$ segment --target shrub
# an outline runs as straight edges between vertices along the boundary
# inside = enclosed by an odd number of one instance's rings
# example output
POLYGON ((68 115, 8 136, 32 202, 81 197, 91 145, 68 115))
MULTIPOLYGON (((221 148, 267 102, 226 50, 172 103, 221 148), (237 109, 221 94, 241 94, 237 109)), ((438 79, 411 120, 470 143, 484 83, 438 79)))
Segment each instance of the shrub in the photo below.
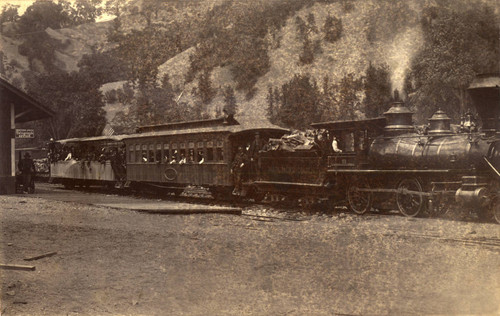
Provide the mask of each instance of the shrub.
POLYGON ((343 28, 341 19, 334 17, 329 15, 326 20, 323 28, 325 40, 331 43, 333 43, 339 39, 341 38, 343 28))

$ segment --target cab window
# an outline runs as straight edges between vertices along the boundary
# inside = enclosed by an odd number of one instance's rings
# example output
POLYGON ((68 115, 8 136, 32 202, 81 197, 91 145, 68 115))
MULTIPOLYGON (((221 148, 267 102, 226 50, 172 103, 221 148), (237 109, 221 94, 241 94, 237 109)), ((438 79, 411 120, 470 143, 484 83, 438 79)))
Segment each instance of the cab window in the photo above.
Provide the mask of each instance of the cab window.
POLYGON ((154 146, 153 144, 149 144, 148 158, 148 162, 155 162, 155 153, 154 146))
POLYGON ((157 162, 161 162, 162 160, 162 151, 161 149, 162 145, 160 144, 156 144, 155 161, 157 162))
POLYGON ((206 156, 205 160, 208 161, 213 161, 214 159, 214 147, 213 149, 214 142, 212 141, 208 141, 206 147, 206 156))
POLYGON ((163 146, 164 151, 163 152, 164 163, 165 162, 167 163, 170 162, 170 157, 169 144, 167 143, 166 142, 163 146))
POLYGON ((220 161, 224 161, 224 154, 223 145, 223 141, 217 141, 217 159, 220 161))
POLYGON ((130 145, 129 148, 129 154, 128 161, 130 162, 134 162, 135 160, 135 158, 134 145, 130 145))
POLYGON ((144 163, 148 162, 148 155, 147 146, 148 145, 144 144, 142 146, 141 158, 141 162, 144 163))
POLYGON ((136 144, 135 147, 135 162, 141 162, 141 148, 139 144, 136 144))

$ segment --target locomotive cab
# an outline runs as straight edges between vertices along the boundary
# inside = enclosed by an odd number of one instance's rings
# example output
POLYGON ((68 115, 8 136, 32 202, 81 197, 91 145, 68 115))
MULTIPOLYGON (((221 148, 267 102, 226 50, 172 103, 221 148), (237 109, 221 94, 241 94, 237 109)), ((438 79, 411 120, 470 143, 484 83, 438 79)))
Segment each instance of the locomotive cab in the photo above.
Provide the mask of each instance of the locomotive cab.
POLYGON ((383 133, 384 128, 386 125, 387 119, 383 117, 367 119, 362 120, 336 121, 316 123, 310 124, 314 128, 327 130, 329 136, 327 141, 328 147, 326 152, 327 158, 327 167, 329 170, 346 169, 365 169, 368 165, 368 155, 371 142, 376 138, 383 133), (335 150, 333 144, 335 136, 339 150, 335 150))

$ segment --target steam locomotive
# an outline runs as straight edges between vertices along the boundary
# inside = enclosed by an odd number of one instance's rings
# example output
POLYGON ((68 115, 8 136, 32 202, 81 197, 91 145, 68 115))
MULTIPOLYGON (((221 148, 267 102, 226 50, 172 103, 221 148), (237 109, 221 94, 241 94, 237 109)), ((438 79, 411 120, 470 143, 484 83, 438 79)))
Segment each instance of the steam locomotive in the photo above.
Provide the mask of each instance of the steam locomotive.
POLYGON ((295 152, 284 157, 274 154, 264 154, 261 158, 261 178, 252 183, 264 191, 307 195, 313 199, 320 195, 334 201, 345 197, 348 207, 355 213, 362 214, 372 209, 397 209, 406 216, 412 217, 424 214, 438 216, 452 209, 465 209, 476 213, 480 219, 500 221, 500 135, 499 131, 500 97, 500 77, 496 75, 482 75, 475 79, 468 90, 480 120, 480 125, 470 111, 464 115, 460 125, 451 126, 451 119, 440 109, 430 118, 427 126, 418 128, 412 124, 412 112, 401 102, 395 102, 383 117, 363 120, 314 123, 311 127, 327 130, 329 135, 337 135, 345 149, 341 152, 329 152, 326 157, 300 157, 300 153, 295 152))
POLYGON ((322 122, 311 124, 313 128, 328 131, 329 138, 324 143, 331 143, 333 135, 337 136, 342 146, 342 152, 313 147, 303 146, 292 151, 262 150, 262 145, 289 132, 269 123, 242 124, 233 118, 216 119, 141 127, 136 134, 63 140, 58 143, 68 147, 77 146, 91 148, 111 149, 110 156, 122 155, 119 165, 111 159, 102 159, 98 162, 87 159, 56 161, 51 162, 51 176, 53 181, 69 185, 84 185, 102 183, 119 187, 151 187, 178 194, 188 185, 206 186, 216 198, 231 196, 235 185, 241 188, 240 196, 259 200, 266 196, 294 198, 304 202, 313 202, 319 199, 326 199, 333 203, 344 201, 353 212, 362 214, 373 209, 397 209, 403 214, 410 217, 426 214, 439 215, 451 209, 470 209, 482 219, 493 219, 500 224, 500 75, 483 75, 475 79, 468 90, 480 120, 471 113, 465 114, 460 125, 452 125, 450 118, 440 109, 430 119, 426 128, 417 128, 412 121, 412 112, 401 102, 395 102, 383 117, 362 120, 322 122), (242 147, 253 152, 248 159, 245 175, 236 181, 232 173, 236 154, 242 147))

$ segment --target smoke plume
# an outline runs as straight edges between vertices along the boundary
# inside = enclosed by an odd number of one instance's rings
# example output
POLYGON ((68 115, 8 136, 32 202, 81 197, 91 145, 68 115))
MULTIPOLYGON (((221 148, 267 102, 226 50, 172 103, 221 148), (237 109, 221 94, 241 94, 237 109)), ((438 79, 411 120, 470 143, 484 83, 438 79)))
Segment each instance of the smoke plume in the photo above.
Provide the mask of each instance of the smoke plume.
POLYGON ((390 68, 391 88, 391 92, 396 89, 400 92, 400 96, 404 99, 406 98, 406 94, 404 92, 404 82, 410 68, 412 60, 419 50, 423 43, 422 28, 418 25, 410 28, 410 27, 399 33, 395 36, 392 42, 387 45, 387 62, 390 68))

